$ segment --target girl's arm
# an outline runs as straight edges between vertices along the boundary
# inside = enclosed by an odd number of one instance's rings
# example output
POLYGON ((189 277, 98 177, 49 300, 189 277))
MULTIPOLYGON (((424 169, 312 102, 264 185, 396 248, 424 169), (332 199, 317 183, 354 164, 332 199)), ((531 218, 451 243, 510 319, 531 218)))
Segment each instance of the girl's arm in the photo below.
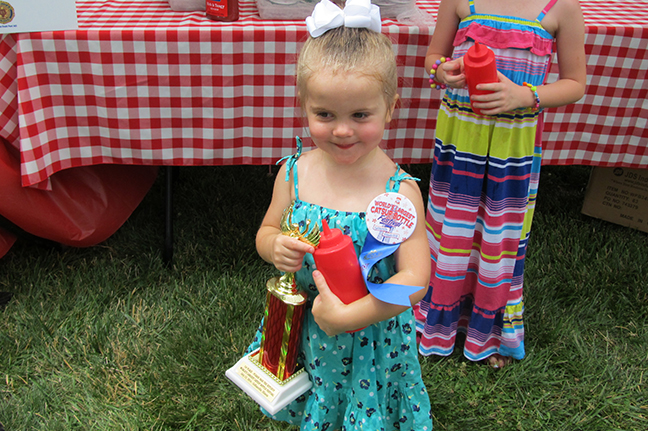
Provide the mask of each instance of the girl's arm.
MULTIPOLYGON (((461 18, 459 8, 462 6, 457 2, 466 0, 442 0, 439 6, 436 25, 431 41, 426 54, 425 63, 426 72, 429 74, 436 61, 443 57, 447 58, 451 57, 454 48, 453 43, 461 18)), ((465 87, 465 77, 463 74, 463 61, 461 59, 441 64, 437 69, 436 76, 436 81, 441 84, 446 84, 451 87, 460 88, 465 87)))
POLYGON ((460 20, 457 10, 456 0, 442 0, 439 6, 436 24, 426 55, 425 64, 426 71, 429 72, 436 60, 442 57, 451 57, 453 50, 453 43, 458 27, 460 20))
MULTIPOLYGON (((320 271, 314 271, 313 276, 320 294, 315 298, 312 311, 315 320, 322 330, 331 336, 347 331, 367 326, 377 322, 386 320, 405 311, 408 307, 382 302, 370 294, 348 305, 339 300, 329 289, 320 271)), ((403 181, 400 192, 409 198, 414 204, 417 214, 417 225, 413 233, 399 248, 396 253, 396 273, 384 282, 413 286, 422 286, 421 290, 410 296, 411 304, 415 304, 421 300, 426 293, 429 282, 431 268, 430 255, 425 228, 425 213, 419 187, 412 181, 403 181)))
POLYGON ((586 84, 586 59, 584 45, 585 26, 581 8, 578 0, 564 0, 556 3, 551 12, 556 14, 558 23, 555 36, 558 62, 559 66, 559 81, 538 87, 538 93, 542 107, 557 107, 573 103, 581 99, 584 95, 586 84))
MULTIPOLYGON (((584 22, 581 9, 578 0, 565 0, 557 3, 550 12, 556 21, 555 37, 559 68, 559 79, 555 82, 536 87, 541 108, 559 107, 576 102, 584 95, 586 83, 586 61, 584 47, 584 22)), ((500 83, 478 85, 477 88, 494 92, 483 95, 471 96, 472 100, 478 102, 475 107, 481 109, 484 114, 493 115, 519 108, 534 107, 536 103, 535 96, 528 87, 513 83, 499 72, 500 83)))
POLYGON ((256 247, 259 254, 265 261, 274 264, 278 270, 286 272, 296 272, 301 268, 304 254, 314 252, 313 247, 296 239, 281 234, 280 222, 284 209, 289 207, 293 199, 291 191, 292 181, 285 181, 285 165, 279 169, 274 185, 272 200, 256 236, 256 247))

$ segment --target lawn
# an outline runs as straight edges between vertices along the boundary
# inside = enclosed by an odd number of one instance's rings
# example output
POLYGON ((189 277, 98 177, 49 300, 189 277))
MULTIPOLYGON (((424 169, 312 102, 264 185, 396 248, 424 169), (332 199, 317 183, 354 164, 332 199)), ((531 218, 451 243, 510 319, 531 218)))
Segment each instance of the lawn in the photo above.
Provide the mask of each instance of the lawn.
MULTIPOLYGON (((265 281, 278 272, 258 257, 254 247, 254 236, 270 198, 276 168, 246 166, 181 168, 175 187, 175 237, 173 262, 165 266, 162 256, 164 225, 164 172, 126 224, 103 244, 83 249, 53 247, 21 239, 0 262, 0 291, 13 292, 13 297, 0 313, 0 421, 7 430, 295 430, 266 419, 255 404, 226 378, 224 372, 240 358, 252 337, 263 311, 265 281)), ((544 166, 528 255, 525 281, 527 358, 498 371, 466 361, 458 350, 449 358, 421 358, 424 378, 430 394, 436 430, 546 430, 629 431, 648 430, 648 234, 584 216, 580 212, 590 168, 579 166, 544 166)), ((405 168, 423 179, 421 186, 425 193, 430 165, 413 165, 405 168)))

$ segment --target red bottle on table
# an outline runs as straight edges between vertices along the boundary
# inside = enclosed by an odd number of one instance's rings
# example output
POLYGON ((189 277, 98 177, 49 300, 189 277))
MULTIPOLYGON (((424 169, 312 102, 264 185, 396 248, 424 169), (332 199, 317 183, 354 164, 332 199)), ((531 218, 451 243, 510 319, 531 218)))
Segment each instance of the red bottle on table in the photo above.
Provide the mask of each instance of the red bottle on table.
MULTIPOLYGON (((476 42, 467 52, 464 57, 464 71, 466 76, 466 80, 468 85, 469 95, 478 95, 490 93, 489 91, 481 90, 477 90, 476 85, 484 83, 494 83, 498 82, 498 77, 494 52, 486 46, 476 42)), ((472 100, 471 105, 474 112, 481 115, 481 111, 473 106, 472 100)))
MULTIPOLYGON (((322 231, 319 244, 313 255, 317 269, 323 274, 331 291, 345 304, 351 303, 367 295, 368 291, 366 285, 351 238, 343 233, 340 229, 335 228, 331 229, 325 219, 322 219, 322 231)), ((351 333, 364 328, 360 328, 353 331, 346 331, 351 333)))
POLYGON ((238 0, 206 0, 206 17, 212 20, 229 22, 238 20, 239 16, 239 9, 238 0))

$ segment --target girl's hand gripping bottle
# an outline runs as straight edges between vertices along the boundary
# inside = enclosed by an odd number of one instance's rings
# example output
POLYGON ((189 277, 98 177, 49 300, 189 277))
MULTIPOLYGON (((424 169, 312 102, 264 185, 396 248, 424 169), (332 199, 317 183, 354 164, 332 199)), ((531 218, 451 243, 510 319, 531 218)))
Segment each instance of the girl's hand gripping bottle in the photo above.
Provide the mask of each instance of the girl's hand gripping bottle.
MULTIPOLYGON (((322 231, 319 244, 313 255, 317 269, 323 274, 331 291, 345 304, 351 303, 369 294, 359 265, 357 256, 351 238, 343 234, 341 230, 336 228, 330 229, 325 219, 322 219, 322 231)), ((360 328, 349 332, 353 332, 364 328, 360 328)))
MULTIPOLYGON (((486 46, 476 42, 467 52, 464 57, 464 71, 466 76, 466 80, 468 85, 469 95, 477 95, 490 93, 488 91, 475 89, 477 85, 483 83, 495 83, 499 81, 497 72, 494 52, 486 46)), ((473 110, 476 114, 481 115, 481 111, 473 106, 472 100, 471 105, 473 110)))

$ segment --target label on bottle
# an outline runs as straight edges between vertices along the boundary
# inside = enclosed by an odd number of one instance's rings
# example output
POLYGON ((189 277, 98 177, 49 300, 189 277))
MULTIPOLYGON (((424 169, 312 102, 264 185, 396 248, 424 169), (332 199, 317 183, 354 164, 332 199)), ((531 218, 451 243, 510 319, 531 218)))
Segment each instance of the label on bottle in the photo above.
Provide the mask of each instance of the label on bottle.
POLYGON ((366 212, 366 221, 369 232, 375 239, 385 244, 400 244, 410 237, 416 227, 417 219, 417 214, 413 203, 405 196, 399 193, 389 192, 380 195, 373 199, 369 205, 366 212))
POLYGON ((228 15, 228 0, 206 0, 206 15, 209 15, 222 18, 226 18, 228 15))

